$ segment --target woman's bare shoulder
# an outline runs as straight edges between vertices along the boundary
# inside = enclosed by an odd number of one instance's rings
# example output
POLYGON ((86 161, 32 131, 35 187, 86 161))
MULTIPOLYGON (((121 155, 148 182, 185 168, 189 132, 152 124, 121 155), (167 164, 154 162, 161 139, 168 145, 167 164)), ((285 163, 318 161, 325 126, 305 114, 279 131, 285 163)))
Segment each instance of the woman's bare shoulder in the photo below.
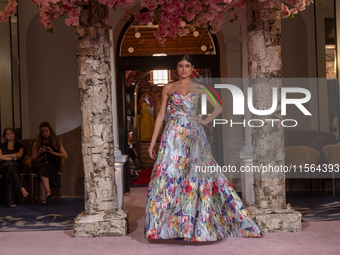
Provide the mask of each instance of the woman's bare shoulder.
POLYGON ((176 85, 177 83, 178 82, 174 82, 166 84, 165 84, 163 88, 163 91, 167 94, 171 94, 168 92, 172 92, 172 91, 176 85))
POLYGON ((202 90, 207 88, 202 84, 200 83, 195 83, 190 86, 192 87, 191 91, 197 93, 195 94, 200 94, 204 93, 204 90, 202 90))

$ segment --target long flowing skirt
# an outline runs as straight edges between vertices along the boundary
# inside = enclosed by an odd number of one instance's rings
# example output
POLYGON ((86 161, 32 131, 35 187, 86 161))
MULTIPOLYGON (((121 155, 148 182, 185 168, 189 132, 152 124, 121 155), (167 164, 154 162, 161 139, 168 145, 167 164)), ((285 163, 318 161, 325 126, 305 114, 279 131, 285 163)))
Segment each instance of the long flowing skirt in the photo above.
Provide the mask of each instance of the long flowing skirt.
POLYGON ((204 171, 209 167, 218 166, 211 153, 210 146, 203 128, 200 124, 190 121, 190 117, 173 116, 165 127, 157 157, 152 173, 147 193, 147 203, 145 211, 145 219, 144 234, 147 239, 166 239, 183 237, 187 241, 216 241, 228 237, 261 237, 262 235, 258 227, 247 211, 238 195, 222 172, 204 171))

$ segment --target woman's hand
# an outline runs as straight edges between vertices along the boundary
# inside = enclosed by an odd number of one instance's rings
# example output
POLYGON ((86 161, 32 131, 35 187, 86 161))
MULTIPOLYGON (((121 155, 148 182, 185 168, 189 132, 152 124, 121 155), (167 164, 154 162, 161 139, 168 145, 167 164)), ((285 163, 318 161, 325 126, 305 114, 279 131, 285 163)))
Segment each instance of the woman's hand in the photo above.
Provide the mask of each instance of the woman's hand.
POLYGON ((209 123, 205 120, 204 120, 197 116, 196 116, 192 118, 193 121, 197 121, 196 122, 201 124, 204 125, 208 124, 209 123))
POLYGON ((153 160, 156 159, 155 144, 156 143, 151 143, 148 150, 150 156, 152 160, 153 158, 153 160))
POLYGON ((47 152, 48 152, 53 155, 56 153, 49 147, 47 147, 47 152))

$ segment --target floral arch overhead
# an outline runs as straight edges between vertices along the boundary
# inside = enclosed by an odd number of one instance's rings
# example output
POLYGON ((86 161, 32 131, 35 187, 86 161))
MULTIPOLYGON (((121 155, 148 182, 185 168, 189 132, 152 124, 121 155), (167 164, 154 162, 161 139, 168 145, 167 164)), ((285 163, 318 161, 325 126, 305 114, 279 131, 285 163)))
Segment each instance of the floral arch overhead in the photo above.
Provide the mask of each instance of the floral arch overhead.
MULTIPOLYGON (((153 34, 160 43, 164 43, 167 38, 174 38, 187 35, 191 32, 195 31, 196 27, 200 27, 209 28, 211 33, 215 33, 219 31, 222 23, 224 22, 224 13, 228 11, 233 11, 233 20, 237 19, 238 11, 245 7, 246 0, 140 0, 141 6, 145 7, 149 10, 143 13, 129 13, 127 7, 135 5, 136 0, 30 0, 37 5, 40 10, 40 20, 49 32, 52 32, 53 27, 52 20, 64 15, 68 13, 68 17, 65 21, 68 26, 78 26, 81 6, 93 2, 98 2, 111 8, 116 8, 117 5, 124 9, 124 15, 125 19, 135 18, 142 25, 157 23, 159 28, 153 34)), ((281 12, 282 17, 287 18, 291 18, 299 12, 303 10, 313 2, 313 0, 283 0, 280 7, 276 5, 277 0, 256 0, 263 4, 263 8, 272 8, 281 12), (293 7, 289 8, 286 4, 289 3, 293 7)), ((17 6, 17 0, 7 0, 9 1, 4 11, 0 11, 0 21, 8 21, 9 17, 14 15, 15 10, 17 6)))

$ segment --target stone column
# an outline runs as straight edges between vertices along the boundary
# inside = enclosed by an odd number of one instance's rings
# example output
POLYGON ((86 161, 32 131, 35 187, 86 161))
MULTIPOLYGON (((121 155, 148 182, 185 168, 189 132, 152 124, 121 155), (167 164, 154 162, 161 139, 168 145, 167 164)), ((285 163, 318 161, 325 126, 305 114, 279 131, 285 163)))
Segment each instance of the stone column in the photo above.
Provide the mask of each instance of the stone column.
POLYGON ((110 54, 109 39, 109 28, 107 24, 108 14, 108 7, 100 4, 95 0, 83 4, 81 11, 79 25, 76 29, 77 43, 77 54, 79 73, 79 83, 82 119, 82 149, 85 178, 84 184, 85 188, 85 212, 79 214, 75 220, 74 231, 74 236, 79 237, 112 236, 121 236, 127 234, 128 216, 124 211, 118 209, 118 203, 114 171, 114 151, 112 106, 110 54))
MULTIPOLYGON (((246 0, 247 12, 248 44, 248 72, 251 79, 249 83, 253 90, 253 104, 255 109, 264 110, 270 109, 272 105, 272 97, 273 89, 277 88, 279 99, 281 90, 282 66, 281 14, 280 10, 281 0, 274 0, 276 10, 268 7, 264 7, 266 3, 261 3, 260 1, 246 0)), ((255 205, 248 210, 263 232, 296 231, 301 231, 301 214, 286 205, 285 186, 285 173, 271 171, 254 173, 254 183, 255 205)), ((280 121, 276 121, 273 125, 268 123, 260 127, 252 128, 253 154, 253 162, 255 166, 279 167, 285 164, 284 156, 284 130, 280 121)), ((253 115, 252 119, 259 119, 265 121, 267 119, 282 119, 280 111, 280 100, 276 109, 270 116, 253 115)))

